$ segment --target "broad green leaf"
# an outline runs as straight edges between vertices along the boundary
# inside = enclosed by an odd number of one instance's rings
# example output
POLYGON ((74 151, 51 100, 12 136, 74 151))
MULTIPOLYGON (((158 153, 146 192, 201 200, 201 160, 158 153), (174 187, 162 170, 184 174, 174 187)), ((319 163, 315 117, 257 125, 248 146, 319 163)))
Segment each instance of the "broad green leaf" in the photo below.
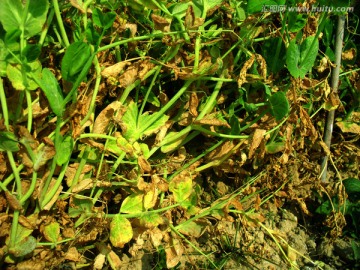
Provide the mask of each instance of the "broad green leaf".
POLYGON ((307 73, 313 66, 315 62, 318 51, 319 45, 319 41, 312 36, 305 39, 301 44, 297 44, 296 38, 290 42, 286 55, 286 61, 287 67, 291 75, 296 78, 304 78, 307 73))
POLYGON ((259 12, 265 12, 265 11, 269 12, 270 6, 278 6, 278 5, 277 1, 273 0, 248 0, 247 5, 247 13, 251 14, 259 12))
POLYGON ((297 32, 299 31, 306 25, 307 21, 307 14, 305 13, 300 13, 291 12, 293 13, 289 13, 288 22, 288 30, 291 32, 297 32))
POLYGON ((74 197, 73 196, 72 203, 75 206, 73 207, 69 207, 69 208, 68 212, 70 217, 72 218, 80 216, 82 214, 87 214, 92 212, 92 210, 93 204, 91 199, 86 199, 84 198, 82 199, 74 197))
POLYGON ((0 77, 5 77, 6 75, 7 66, 7 62, 6 60, 8 56, 8 52, 4 42, 1 38, 0 41, 0 77))
POLYGON ((284 92, 276 92, 276 93, 272 95, 269 99, 269 103, 271 111, 271 113, 275 118, 278 122, 279 121, 289 113, 289 104, 287 100, 286 96, 284 92))
POLYGON ((63 77, 66 81, 75 82, 77 78, 77 76, 82 70, 88 60, 91 56, 91 50, 90 46, 86 43, 81 41, 78 41, 71 44, 67 49, 61 63, 61 73, 63 77))
POLYGON ((35 61, 39 56, 41 52, 41 48, 40 45, 36 44, 27 44, 23 51, 23 55, 26 57, 26 61, 29 63, 35 61))
POLYGON ((41 87, 47 98, 51 108, 55 114, 56 116, 61 117, 63 113, 64 108, 62 91, 58 83, 58 82, 53 74, 49 69, 45 68, 44 68, 42 72, 42 74, 41 87))
POLYGON ((99 9, 97 8, 93 10, 92 17, 95 25, 96 25, 104 29, 107 29, 111 27, 116 17, 116 13, 112 12, 106 12, 105 14, 99 9))
POLYGON ((193 190, 192 187, 192 179, 189 177, 184 177, 184 178, 173 180, 170 182, 169 187, 169 191, 171 191, 173 193, 175 201, 180 203, 186 200, 191 194, 193 190))
POLYGON ((177 16, 179 18, 180 18, 184 17, 189 6, 190 4, 191 6, 191 2, 180 2, 182 3, 177 3, 172 5, 169 7, 169 11, 170 11, 172 15, 177 16))
POLYGON ((10 247, 10 253, 17 257, 21 257, 26 255, 30 253, 35 249, 36 245, 36 239, 30 234, 34 231, 32 230, 24 227, 18 224, 17 228, 15 245, 12 247, 10 247))
POLYGON ((33 236, 30 236, 23 238, 18 241, 17 241, 15 246, 10 248, 9 252, 12 254, 16 257, 22 257, 26 255, 31 253, 35 249, 37 244, 36 240, 33 236))
POLYGON ((48 240, 50 242, 55 243, 59 240, 60 234, 60 226, 58 222, 51 222, 51 223, 45 226, 44 225, 44 229, 43 234, 47 241, 48 240))
POLYGON ((20 150, 18 145, 18 141, 14 134, 10 132, 0 132, 0 151, 7 151, 16 152, 20 150))
POLYGON ((350 194, 351 193, 360 193, 360 180, 355 178, 348 178, 342 181, 342 182, 345 187, 346 191, 346 193, 350 194))
POLYGON ((270 154, 274 154, 282 151, 285 149, 285 143, 283 142, 270 142, 272 143, 268 143, 265 147, 266 152, 270 154))
POLYGON ((25 1, 17 0, 1 0, 0 17, 0 21, 7 32, 17 29, 24 29, 24 37, 26 38, 31 37, 41 32, 44 24, 45 24, 48 10, 49 6, 49 1, 45 0, 29 0, 25 1), (28 4, 28 10, 27 14, 24 14, 25 10, 25 5, 26 1, 28 4), (25 21, 22 20, 25 15, 25 21))
MULTIPOLYGON (((169 117, 167 115, 163 115, 159 117, 159 119, 154 122, 142 132, 145 136, 148 136, 154 133, 159 130, 162 126, 164 126, 169 117)), ((157 118, 160 114, 161 113, 157 112, 155 114, 149 115, 144 114, 140 116, 139 123, 139 130, 142 127, 152 119, 157 118)), ((141 134, 140 137, 142 136, 141 134)))
POLYGON ((116 214, 110 224, 110 240, 113 246, 116 247, 121 248, 132 239, 133 235, 133 232, 131 224, 129 220, 123 217, 119 214, 116 214))
POLYGON ((56 159, 57 165, 61 166, 62 165, 64 164, 70 159, 72 152, 74 144, 74 141, 71 136, 66 136, 61 143, 59 149, 56 149, 56 159))
POLYGON ((98 33, 94 27, 93 23, 90 21, 87 26, 86 31, 86 38, 88 42, 94 45, 98 45, 98 42, 100 38, 100 34, 98 33))
POLYGON ((20 64, 8 64, 7 67, 7 75, 12 84, 15 89, 20 90, 34 90, 38 88, 39 87, 38 85, 33 78, 35 77, 39 78, 41 73, 41 68, 42 68, 41 64, 39 60, 34 61, 28 64, 24 64, 22 67, 20 64), (25 77, 22 76, 22 68, 25 75, 25 77))
POLYGON ((122 127, 123 131, 122 135, 130 142, 135 141, 139 139, 143 136, 148 136, 160 129, 164 125, 168 119, 168 116, 162 115, 158 120, 153 123, 145 130, 143 130, 143 127, 148 124, 151 119, 157 118, 158 114, 157 112, 152 115, 145 114, 138 116, 138 110, 137 106, 134 102, 130 102, 125 113, 122 118, 122 127))
POLYGON ((153 228, 158 226, 159 225, 164 223, 164 221, 161 215, 156 213, 152 213, 150 212, 144 214, 139 217, 139 223, 144 227, 149 228, 153 228))
POLYGON ((120 211, 122 213, 130 213, 134 214, 135 213, 139 213, 144 212, 143 201, 144 194, 136 194, 134 193, 125 198, 121 206, 120 211))

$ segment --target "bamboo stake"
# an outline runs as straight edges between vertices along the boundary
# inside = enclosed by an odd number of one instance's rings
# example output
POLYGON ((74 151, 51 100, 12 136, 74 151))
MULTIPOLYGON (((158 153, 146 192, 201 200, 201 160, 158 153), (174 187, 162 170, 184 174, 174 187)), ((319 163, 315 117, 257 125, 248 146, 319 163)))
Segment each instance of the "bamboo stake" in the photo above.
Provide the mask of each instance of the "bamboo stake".
MULTIPOLYGON (((341 62, 341 56, 343 45, 343 41, 345 21, 345 15, 339 15, 336 35, 335 54, 335 68, 333 68, 332 79, 331 85, 332 89, 335 94, 338 92, 339 77, 341 62)), ((324 139, 326 146, 330 149, 332 135, 335 115, 335 109, 328 112, 325 130, 324 139)), ((322 173, 320 177, 322 182, 326 182, 327 178, 328 155, 326 155, 323 159, 321 170, 322 173)))

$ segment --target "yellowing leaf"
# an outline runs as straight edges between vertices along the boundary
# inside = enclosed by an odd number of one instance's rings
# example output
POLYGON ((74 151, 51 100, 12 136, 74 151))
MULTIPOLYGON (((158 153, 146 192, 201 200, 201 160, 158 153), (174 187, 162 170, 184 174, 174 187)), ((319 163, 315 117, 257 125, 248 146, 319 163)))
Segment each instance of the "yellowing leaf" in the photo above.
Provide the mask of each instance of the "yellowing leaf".
POLYGON ((142 194, 131 194, 131 195, 125 198, 121 206, 120 211, 122 213, 140 213, 144 211, 143 203, 143 199, 144 195, 142 194))
POLYGON ((132 239, 133 235, 133 232, 130 221, 119 214, 113 218, 113 219, 110 224, 110 240, 113 246, 116 247, 121 248, 132 239))
POLYGON ((43 236, 44 234, 45 239, 49 241, 50 242, 55 243, 59 240, 60 232, 60 227, 59 223, 55 222, 52 222, 44 227, 43 236))
POLYGON ((185 177, 187 178, 178 178, 171 181, 169 185, 169 190, 173 193, 175 201, 178 202, 182 202, 188 198, 191 195, 192 191, 192 179, 189 177, 185 177))
POLYGON ((144 227, 149 228, 154 228, 161 224, 163 224, 163 219, 159 214, 153 213, 146 214, 142 215, 139 219, 140 224, 144 227))
POLYGON ((147 192, 144 197, 144 207, 145 209, 149 209, 154 207, 157 201, 158 191, 157 187, 156 189, 155 187, 154 189, 147 192))

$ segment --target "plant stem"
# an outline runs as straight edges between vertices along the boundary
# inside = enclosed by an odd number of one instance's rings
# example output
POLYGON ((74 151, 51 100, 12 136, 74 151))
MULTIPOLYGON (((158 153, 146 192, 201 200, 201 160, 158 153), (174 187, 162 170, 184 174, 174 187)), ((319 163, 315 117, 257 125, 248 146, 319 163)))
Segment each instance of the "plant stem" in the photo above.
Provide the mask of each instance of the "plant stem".
POLYGON ((7 105, 5 91, 3 85, 3 81, 1 77, 0 78, 0 99, 3 116, 4 120, 4 124, 7 130, 9 131, 9 118, 7 105))
MULTIPOLYGON (((338 91, 339 78, 341 62, 342 45, 344 33, 345 19, 345 15, 339 15, 336 35, 335 54, 335 68, 333 69, 332 80, 331 86, 335 95, 338 91)), ((329 150, 331 145, 331 140, 332 134, 335 115, 335 110, 331 110, 328 114, 326 124, 324 137, 324 141, 329 150)), ((327 177, 328 155, 324 156, 321 168, 321 181, 326 183, 327 177)))
POLYGON ((58 2, 57 0, 52 0, 53 5, 55 13, 56 19, 57 17, 58 27, 59 25, 61 35, 66 47, 69 47, 70 44, 64 26, 61 16, 61 14, 58 2))

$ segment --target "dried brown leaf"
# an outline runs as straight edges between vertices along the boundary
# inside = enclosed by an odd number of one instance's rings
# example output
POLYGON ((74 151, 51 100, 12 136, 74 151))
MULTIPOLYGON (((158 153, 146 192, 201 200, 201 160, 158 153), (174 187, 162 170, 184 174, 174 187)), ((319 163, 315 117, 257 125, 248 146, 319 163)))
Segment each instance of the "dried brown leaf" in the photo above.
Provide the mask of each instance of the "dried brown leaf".
POLYGON ((138 164, 141 170, 146 173, 151 172, 151 167, 150 163, 146 160, 144 156, 139 156, 138 159, 138 164))
MULTIPOLYGON (((43 208, 43 210, 50 210, 55 203, 56 203, 61 192, 64 186, 60 185, 55 194, 51 199, 43 208)), ((52 189, 55 185, 57 181, 56 180, 58 179, 53 178, 52 179, 48 188, 48 190, 52 190, 52 189)))
POLYGON ((12 194, 8 191, 5 191, 5 196, 9 205, 12 210, 21 210, 22 208, 22 207, 19 200, 12 194))
POLYGON ((98 134, 106 134, 108 131, 108 126, 114 115, 122 106, 121 102, 117 101, 114 101, 101 111, 95 120, 94 124, 93 133, 98 134))
POLYGON ((356 52, 355 48, 350 48, 349 50, 342 52, 342 60, 348 61, 353 60, 356 56, 356 52))
POLYGON ((70 247, 66 253, 65 255, 65 259, 71 261, 75 262, 79 262, 81 258, 81 255, 76 248, 77 247, 70 247))
POLYGON ((154 23, 154 26, 155 30, 159 30, 163 32, 168 32, 170 31, 171 19, 167 19, 161 16, 157 15, 153 13, 152 12, 151 17, 154 23))
POLYGON ((113 77, 117 77, 124 69, 126 67, 129 65, 131 65, 131 62, 127 61, 122 61, 115 64, 105 68, 101 71, 101 75, 106 78, 113 77))
POLYGON ((255 55, 253 54, 245 63, 241 69, 240 72, 239 77, 237 81, 239 89, 247 80, 246 79, 247 72, 251 67, 253 64, 255 59, 255 55))
POLYGON ((190 96, 189 103, 189 109, 190 113, 193 117, 197 117, 198 115, 197 108, 199 104, 199 100, 197 96, 196 92, 192 92, 190 96))
POLYGON ((250 158, 254 155, 255 151, 259 146, 264 138, 264 136, 266 132, 266 130, 260 129, 256 129, 253 135, 252 140, 249 151, 249 153, 248 157, 250 158))
POLYGON ((349 133, 360 134, 360 125, 357 124, 352 122, 340 121, 342 122, 337 122, 336 125, 340 128, 342 132, 347 133, 349 133))
POLYGON ((168 268, 172 268, 176 266, 180 261, 182 255, 184 251, 184 249, 180 241, 177 239, 173 237, 172 237, 169 243, 168 242, 165 248, 166 258, 166 264, 168 268))

